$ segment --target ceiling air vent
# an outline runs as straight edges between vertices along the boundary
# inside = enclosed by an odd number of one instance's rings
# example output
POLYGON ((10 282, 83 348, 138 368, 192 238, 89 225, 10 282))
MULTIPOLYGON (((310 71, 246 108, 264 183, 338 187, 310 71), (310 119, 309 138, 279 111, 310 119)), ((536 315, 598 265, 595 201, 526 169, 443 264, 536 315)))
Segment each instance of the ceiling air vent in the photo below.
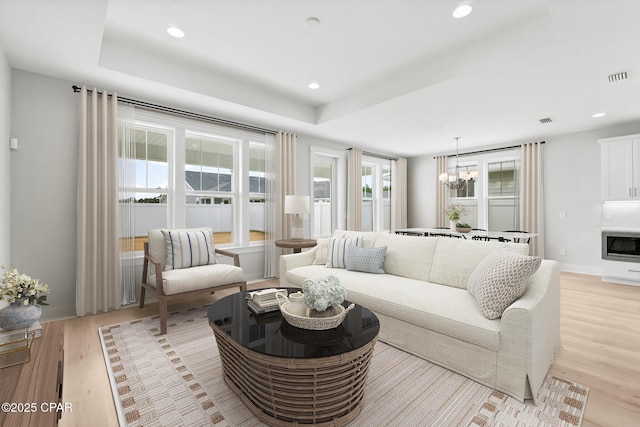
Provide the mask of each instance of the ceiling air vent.
POLYGON ((540 119, 539 118, 539 122, 543 124, 550 123, 552 122, 552 119, 548 117, 540 119))
POLYGON ((612 83, 628 79, 628 75, 627 71, 623 71, 618 73, 612 74, 608 76, 608 80, 611 84, 612 83))

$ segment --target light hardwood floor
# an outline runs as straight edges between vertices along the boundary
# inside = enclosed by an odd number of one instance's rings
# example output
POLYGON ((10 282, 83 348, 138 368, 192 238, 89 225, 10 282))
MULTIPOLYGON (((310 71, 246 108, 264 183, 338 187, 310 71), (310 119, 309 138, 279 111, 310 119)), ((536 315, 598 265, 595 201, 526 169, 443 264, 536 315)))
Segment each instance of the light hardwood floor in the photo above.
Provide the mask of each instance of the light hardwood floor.
MULTIPOLYGON (((600 426, 624 427, 640 425, 640 287, 602 283, 599 277, 568 273, 561 273, 561 326, 564 349, 550 369, 554 375, 587 385, 590 389, 583 423, 583 427, 600 426)), ((110 313, 65 321, 65 379, 63 389, 63 401, 73 404, 73 412, 64 414, 59 426, 117 426, 118 422, 97 331, 99 327, 157 314, 157 304, 149 304, 143 309, 133 307, 110 313)), ((193 301, 180 301, 170 305, 170 310, 211 302, 216 298, 212 297, 193 301)), ((277 286, 277 281, 251 284, 250 289, 277 286)), ((228 295, 232 290, 219 292, 218 297, 228 295)))

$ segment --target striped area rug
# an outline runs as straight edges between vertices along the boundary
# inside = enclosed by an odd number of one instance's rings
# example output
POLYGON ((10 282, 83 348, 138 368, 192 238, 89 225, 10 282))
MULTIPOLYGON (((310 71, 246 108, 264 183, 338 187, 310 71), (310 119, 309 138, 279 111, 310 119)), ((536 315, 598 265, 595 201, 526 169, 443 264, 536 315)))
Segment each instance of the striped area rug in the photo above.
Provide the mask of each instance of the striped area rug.
MULTIPOLYGON (((99 329, 106 365, 121 426, 263 426, 224 383, 215 339, 206 319, 207 306, 171 313, 169 320, 169 334, 159 336, 159 322, 157 316, 105 327, 99 329)), ((588 391, 585 386, 548 376, 539 397, 542 403, 537 407, 529 403, 522 403, 455 373, 378 341, 370 368, 363 410, 349 426, 469 426, 474 427, 497 426, 550 426, 567 427, 581 424, 588 391)))

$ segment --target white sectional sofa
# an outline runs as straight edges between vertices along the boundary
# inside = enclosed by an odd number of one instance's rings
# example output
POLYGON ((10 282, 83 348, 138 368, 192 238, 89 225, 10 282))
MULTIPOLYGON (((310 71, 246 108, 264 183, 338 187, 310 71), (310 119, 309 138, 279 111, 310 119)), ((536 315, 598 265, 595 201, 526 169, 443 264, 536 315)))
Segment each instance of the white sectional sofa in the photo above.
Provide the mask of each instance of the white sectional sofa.
POLYGON ((434 237, 407 236, 384 233, 337 231, 334 236, 354 237, 362 235, 364 248, 388 246, 383 265, 385 274, 375 274, 325 266, 328 239, 320 239, 318 246, 305 252, 280 256, 280 285, 301 287, 304 280, 322 278, 332 275, 338 278, 347 290, 347 299, 368 308, 376 314, 381 324, 379 339, 392 345, 473 379, 478 382, 521 400, 535 398, 550 365, 561 348, 559 326, 560 309, 559 270, 557 262, 543 259, 539 268, 529 279, 523 295, 506 309, 500 318, 490 320, 483 315, 476 300, 467 290, 468 279, 478 264, 493 251, 505 246, 524 255, 528 255, 528 245, 521 244, 434 237))

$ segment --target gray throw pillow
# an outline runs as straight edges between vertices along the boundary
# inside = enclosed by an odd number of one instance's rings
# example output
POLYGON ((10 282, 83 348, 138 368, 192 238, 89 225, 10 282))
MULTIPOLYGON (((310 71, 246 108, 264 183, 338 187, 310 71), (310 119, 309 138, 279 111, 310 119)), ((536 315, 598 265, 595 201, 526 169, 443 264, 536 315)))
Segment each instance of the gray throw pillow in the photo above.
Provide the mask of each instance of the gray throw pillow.
POLYGON ((523 295, 529 278, 539 267, 541 263, 541 257, 519 255, 505 247, 492 252, 481 261, 469 277, 467 290, 476 299, 483 315, 489 319, 498 319, 509 306, 523 295))
POLYGON ((384 274, 383 264, 385 256, 387 250, 387 246, 383 246, 374 248, 363 248, 359 246, 350 245, 348 248, 347 270, 358 271, 369 273, 384 274))

